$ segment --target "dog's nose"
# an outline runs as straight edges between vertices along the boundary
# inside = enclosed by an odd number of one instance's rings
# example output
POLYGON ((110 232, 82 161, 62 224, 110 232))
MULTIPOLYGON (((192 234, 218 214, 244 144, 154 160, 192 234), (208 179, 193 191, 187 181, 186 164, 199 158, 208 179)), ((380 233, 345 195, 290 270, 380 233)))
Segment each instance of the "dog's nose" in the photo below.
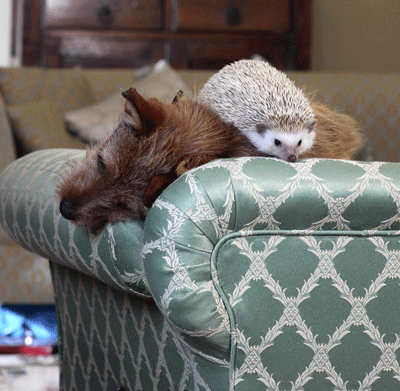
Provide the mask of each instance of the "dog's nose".
POLYGON ((60 203, 60 212, 63 217, 69 220, 75 220, 76 218, 75 208, 71 201, 67 199, 62 199, 60 203))
POLYGON ((297 159, 295 155, 289 155, 287 159, 287 161, 292 163, 296 162, 297 159))

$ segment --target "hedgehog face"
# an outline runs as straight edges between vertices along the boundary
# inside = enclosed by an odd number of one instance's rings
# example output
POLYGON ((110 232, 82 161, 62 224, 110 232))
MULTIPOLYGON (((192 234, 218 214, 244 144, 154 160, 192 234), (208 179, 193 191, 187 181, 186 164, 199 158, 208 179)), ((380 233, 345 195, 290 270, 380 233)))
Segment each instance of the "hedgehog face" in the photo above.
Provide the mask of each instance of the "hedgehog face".
POLYGON ((312 147, 315 135, 315 127, 316 121, 313 122, 297 131, 283 131, 276 127, 267 126, 263 124, 256 125, 255 131, 246 133, 252 143, 261 151, 269 155, 275 156, 289 162, 296 162, 299 156, 300 155, 312 147))

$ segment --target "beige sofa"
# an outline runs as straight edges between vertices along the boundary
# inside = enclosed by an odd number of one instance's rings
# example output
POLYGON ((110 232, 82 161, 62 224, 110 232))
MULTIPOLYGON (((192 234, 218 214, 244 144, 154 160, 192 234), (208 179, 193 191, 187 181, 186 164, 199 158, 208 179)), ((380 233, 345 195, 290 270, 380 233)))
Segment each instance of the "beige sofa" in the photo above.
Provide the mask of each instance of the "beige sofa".
MULTIPOLYGON (((171 75, 171 69, 165 74, 150 68, 139 70, 40 69, 32 68, 2 68, 0 72, 0 133, 2 142, 0 146, 0 172, 17 157, 38 149, 63 147, 72 148, 84 148, 82 141, 77 137, 78 130, 69 124, 75 136, 68 133, 65 118, 72 113, 72 118, 86 118, 100 109, 111 109, 118 102, 114 95, 131 86, 139 86, 147 96, 161 94, 162 98, 172 98, 178 89, 184 86, 192 90, 200 89, 213 71, 180 71, 171 75)), ((400 75, 392 74, 320 73, 289 73, 290 77, 299 85, 314 93, 319 99, 356 117, 369 139, 359 158, 366 160, 399 161, 400 153, 400 136, 398 131, 400 124, 400 75)), ((0 296, 2 302, 17 303, 48 303, 54 300, 49 269, 47 260, 26 251, 11 242, 4 233, 0 231, 0 296)), ((88 128, 87 123, 82 126, 85 140, 94 126, 88 128)), ((118 117, 118 109, 114 110, 112 121, 116 122, 118 117)))
MULTIPOLYGON (((91 115, 96 115, 96 121, 117 121, 120 113, 122 100, 120 92, 132 86, 138 86, 146 96, 156 95, 163 99, 172 99, 178 89, 190 89, 183 80, 192 86, 201 86, 213 72, 203 72, 194 74, 185 72, 182 80, 166 63, 159 63, 157 67, 149 67, 138 70, 85 70, 80 68, 68 69, 8 68, 0 68, 0 173, 16 158, 36 150, 52 148, 86 148, 79 137, 68 132, 64 117, 66 113, 78 114, 78 120, 91 115), (99 118, 99 108, 105 113, 103 118, 99 118), (78 111, 82 108, 89 108, 83 112, 78 111), (121 97, 118 101, 114 96, 121 97), (100 102, 100 107, 95 105, 100 102)), ((0 303, 53 303, 54 299, 48 260, 27 251, 12 242, 0 226, 0 303)), ((98 138, 98 134, 93 134, 94 139, 98 138)))

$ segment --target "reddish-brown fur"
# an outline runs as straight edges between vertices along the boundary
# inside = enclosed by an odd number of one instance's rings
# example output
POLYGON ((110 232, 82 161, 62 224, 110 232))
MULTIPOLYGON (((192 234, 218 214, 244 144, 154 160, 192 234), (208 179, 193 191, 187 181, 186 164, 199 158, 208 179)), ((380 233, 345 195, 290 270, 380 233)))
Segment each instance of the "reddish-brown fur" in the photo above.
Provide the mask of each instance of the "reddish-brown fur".
MULTIPOLYGON (((155 99, 146 100, 137 93, 134 88, 123 93, 125 99, 125 110, 123 119, 108 139, 88 150, 85 160, 75 164, 72 170, 63 180, 58 187, 57 194, 60 200, 60 210, 63 216, 79 225, 101 228, 107 222, 116 222, 127 218, 142 219, 146 216, 147 209, 164 189, 178 177, 190 169, 199 166, 217 158, 223 158, 261 155, 244 135, 232 126, 227 126, 200 103, 187 100, 174 99, 174 104, 165 104, 155 99)), ((325 106, 311 101, 317 119, 316 136, 313 148, 301 157, 340 158, 350 158, 362 141, 353 118, 334 112, 325 106)))
POLYGON ((310 100, 310 105, 317 120, 315 128, 316 134, 312 148, 301 155, 300 158, 317 158, 340 159, 352 159, 355 153, 360 149, 364 142, 364 136, 359 130, 356 121, 351 117, 345 114, 332 110, 327 106, 311 99, 310 100))
POLYGON ((73 169, 58 187, 57 194, 61 201, 60 210, 63 216, 79 225, 99 227, 108 222, 114 222, 128 218, 144 219, 147 209, 164 189, 178 177, 190 169, 198 166, 217 158, 248 156, 256 156, 260 154, 245 136, 232 126, 226 126, 200 103, 187 100, 179 100, 173 104, 165 104, 155 99, 144 100, 133 88, 122 94, 126 98, 124 118, 108 139, 88 150, 85 160, 74 165, 73 169))

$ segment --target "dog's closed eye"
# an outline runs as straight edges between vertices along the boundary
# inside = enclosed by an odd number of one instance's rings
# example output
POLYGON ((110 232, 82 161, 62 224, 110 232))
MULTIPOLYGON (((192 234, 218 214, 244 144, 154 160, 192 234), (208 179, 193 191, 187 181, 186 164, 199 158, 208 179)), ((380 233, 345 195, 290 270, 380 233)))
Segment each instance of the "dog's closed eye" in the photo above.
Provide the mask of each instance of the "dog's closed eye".
POLYGON ((99 169, 100 174, 104 173, 106 169, 106 166, 103 159, 101 155, 99 153, 97 161, 98 167, 98 171, 99 169))

